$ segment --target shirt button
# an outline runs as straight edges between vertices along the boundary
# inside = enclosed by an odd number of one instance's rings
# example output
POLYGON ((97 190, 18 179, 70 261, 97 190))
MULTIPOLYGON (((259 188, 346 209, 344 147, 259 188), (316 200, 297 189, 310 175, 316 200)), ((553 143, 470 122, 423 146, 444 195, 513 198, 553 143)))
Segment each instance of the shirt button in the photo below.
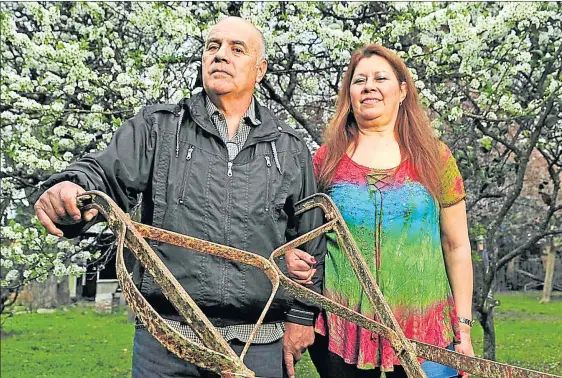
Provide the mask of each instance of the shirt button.
POLYGON ((280 131, 282 131, 282 128, 283 127, 279 126, 276 128, 280 131))

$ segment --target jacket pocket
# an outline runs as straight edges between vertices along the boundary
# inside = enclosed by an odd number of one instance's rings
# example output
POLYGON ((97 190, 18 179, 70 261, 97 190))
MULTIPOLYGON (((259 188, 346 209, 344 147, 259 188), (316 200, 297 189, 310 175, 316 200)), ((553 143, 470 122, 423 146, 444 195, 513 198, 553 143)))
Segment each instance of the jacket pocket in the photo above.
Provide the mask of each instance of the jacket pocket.
POLYGON ((190 176, 192 164, 192 160, 194 151, 194 146, 190 145, 187 151, 185 161, 185 165, 183 179, 178 202, 183 205, 185 201, 188 183, 190 176))
POLYGON ((271 168, 271 158, 268 154, 264 156, 266 163, 266 188, 265 207, 265 211, 267 214, 270 210, 271 206, 271 182, 271 175, 272 177, 271 168))
POLYGON ((282 173, 273 169, 272 172, 273 173, 270 185, 272 192, 270 200, 271 208, 269 212, 275 221, 277 221, 282 217, 286 216, 284 209, 286 202, 289 197, 293 197, 296 201, 299 197, 300 193, 300 185, 297 185, 296 179, 300 174, 300 167, 297 159, 293 156, 286 156, 280 156, 282 169, 282 173))

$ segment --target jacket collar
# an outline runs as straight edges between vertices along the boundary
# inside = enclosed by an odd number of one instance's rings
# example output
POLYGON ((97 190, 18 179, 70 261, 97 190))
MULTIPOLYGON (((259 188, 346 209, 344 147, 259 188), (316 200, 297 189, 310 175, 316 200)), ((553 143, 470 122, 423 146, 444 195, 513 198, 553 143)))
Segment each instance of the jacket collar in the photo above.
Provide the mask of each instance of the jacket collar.
MULTIPOLYGON (((246 123, 251 126, 256 126, 262 122, 257 118, 255 108, 255 103, 257 102, 253 96, 250 105, 245 113, 243 117, 246 123)), ((221 113, 215 105, 208 96, 205 96, 205 103, 207 112, 210 118, 215 114, 221 113)))
MULTIPOLYGON (((254 98, 255 106, 255 119, 262 122, 254 126, 246 144, 253 142, 270 141, 277 139, 280 135, 280 126, 274 117, 268 109, 264 107, 254 98)), ((194 121, 207 132, 218 136, 218 132, 213 125, 208 113, 205 100, 206 95, 203 91, 189 98, 186 98, 180 101, 179 105, 186 108, 194 121)))

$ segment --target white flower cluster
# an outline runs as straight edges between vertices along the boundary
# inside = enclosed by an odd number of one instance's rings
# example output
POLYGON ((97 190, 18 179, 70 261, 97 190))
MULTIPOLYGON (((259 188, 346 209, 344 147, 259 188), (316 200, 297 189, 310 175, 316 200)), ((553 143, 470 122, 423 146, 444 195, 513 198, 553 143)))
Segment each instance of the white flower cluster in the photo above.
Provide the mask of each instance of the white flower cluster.
MULTIPOLYGON (((90 256, 80 254, 74 244, 45 235, 28 215, 26 224, 13 222, 30 212, 27 183, 36 183, 51 172, 63 169, 80 154, 107 146, 116 128, 144 104, 176 101, 192 92, 200 62, 202 43, 211 25, 229 13, 227 3, 170 3, 148 2, 118 3, 90 2, 64 3, 34 2, 10 2, 2 5, 0 45, 11 47, 1 50, 2 79, 1 150, 0 169, 7 174, 20 176, 1 180, 3 195, 11 198, 6 224, 2 224, 2 266, 7 275, 2 284, 44 278, 47 271, 53 270, 57 275, 73 274, 81 270, 80 263, 90 256), (75 253, 74 263, 67 258, 75 253)), ((432 124, 438 133, 468 127, 471 113, 486 115, 488 124, 499 134, 509 135, 508 127, 497 120, 524 115, 538 118, 547 98, 560 96, 562 81, 551 64, 562 42, 562 14, 557 3, 489 3, 453 2, 381 3, 376 16, 360 18, 373 11, 373 4, 355 2, 335 3, 296 2, 290 3, 261 2, 241 4, 241 14, 262 30, 266 40, 269 65, 267 78, 275 93, 282 97, 297 80, 288 104, 312 123, 324 126, 333 114, 337 91, 352 52, 366 43, 380 43, 394 50, 408 65, 423 104, 432 111, 432 124)), ((268 92, 258 87, 258 98, 286 117, 295 128, 299 127, 283 105, 271 100, 268 92)), ((553 134, 558 119, 549 118, 553 134)), ((524 137, 534 125, 530 122, 520 137, 524 137)))
POLYGON ((58 276, 62 276, 70 274, 79 274, 85 270, 85 261, 90 258, 90 254, 81 250, 79 246, 69 240, 62 240, 52 235, 47 235, 43 228, 39 231, 39 221, 34 217, 32 227, 28 227, 16 222, 12 222, 8 225, 1 228, 2 240, 0 266, 9 271, 0 284, 7 288, 23 284, 31 280, 45 280, 50 272, 58 276), (78 256, 79 258, 69 262, 69 256, 78 256))

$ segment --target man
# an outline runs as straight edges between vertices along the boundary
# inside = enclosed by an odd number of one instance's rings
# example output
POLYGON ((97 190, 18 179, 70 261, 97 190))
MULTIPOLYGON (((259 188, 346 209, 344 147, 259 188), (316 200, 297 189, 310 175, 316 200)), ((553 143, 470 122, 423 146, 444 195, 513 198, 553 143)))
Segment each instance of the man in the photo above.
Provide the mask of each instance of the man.
MULTIPOLYGON (((95 220, 96 210, 81 214, 76 206, 76 196, 86 190, 100 190, 108 194, 127 212, 132 208, 138 193, 143 193, 142 222, 165 229, 256 253, 265 257, 285 242, 321 224, 321 216, 309 212, 298 219, 294 214, 294 203, 316 191, 309 150, 294 130, 281 123, 269 110, 259 105, 253 96, 254 85, 262 80, 267 68, 263 36, 250 22, 229 16, 211 29, 205 44, 202 62, 203 92, 176 105, 148 106, 118 129, 106 150, 86 156, 61 173, 53 175, 44 185, 48 189, 35 204, 37 217, 50 233, 60 236, 74 236, 95 220)), ((155 251, 236 352, 239 353, 267 300, 270 286, 265 275, 251 267, 161 243, 150 243, 155 251)), ((294 361, 299 359, 303 350, 313 342, 313 313, 306 305, 279 294, 244 361, 260 377, 281 377, 283 357, 290 377, 294 375, 294 361)), ((139 323, 135 335, 133 358, 133 376, 214 376, 178 358, 163 347, 139 323)), ((197 338, 147 274, 140 269, 137 276, 141 291, 151 304, 174 328, 192 338, 197 338)), ((320 259, 322 240, 316 240, 305 246, 308 252, 320 259)), ((322 273, 320 268, 312 278, 318 290, 322 273)))

